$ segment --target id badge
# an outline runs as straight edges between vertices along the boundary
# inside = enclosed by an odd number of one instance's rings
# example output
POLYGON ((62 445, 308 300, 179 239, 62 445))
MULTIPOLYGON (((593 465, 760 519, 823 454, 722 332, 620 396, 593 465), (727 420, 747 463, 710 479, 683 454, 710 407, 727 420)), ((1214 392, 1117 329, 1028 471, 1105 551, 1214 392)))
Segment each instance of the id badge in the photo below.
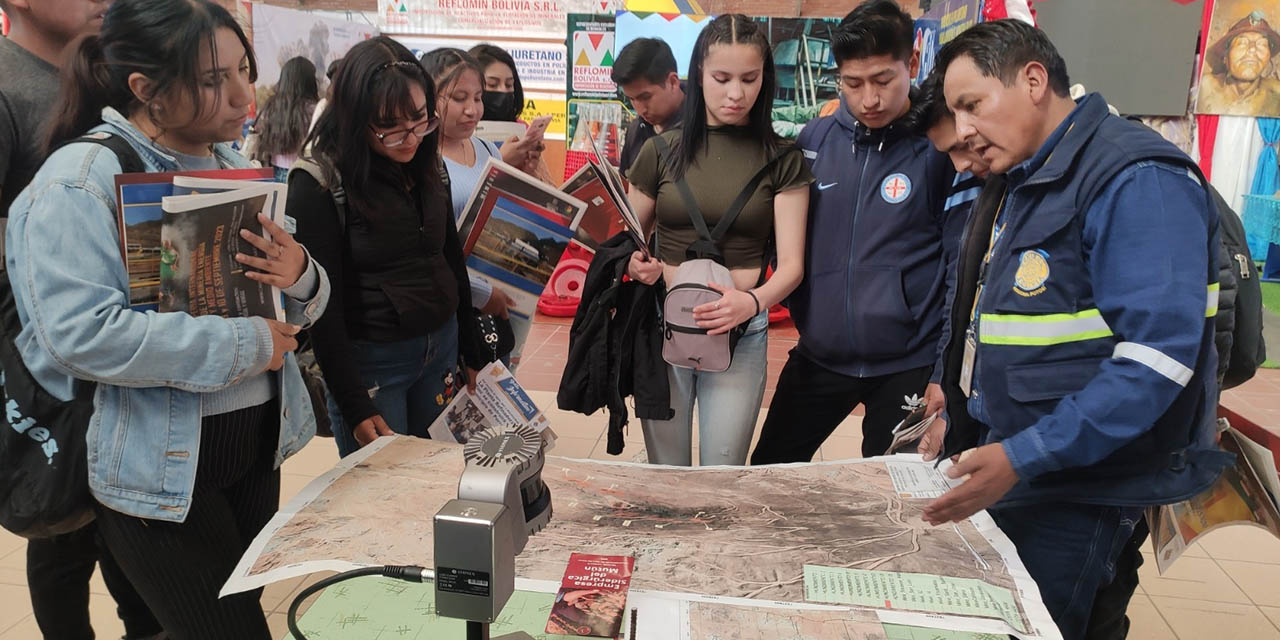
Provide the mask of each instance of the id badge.
POLYGON ((965 339, 964 349, 959 384, 963 394, 967 397, 971 396, 973 370, 976 356, 976 341, 973 334, 969 333, 965 339))

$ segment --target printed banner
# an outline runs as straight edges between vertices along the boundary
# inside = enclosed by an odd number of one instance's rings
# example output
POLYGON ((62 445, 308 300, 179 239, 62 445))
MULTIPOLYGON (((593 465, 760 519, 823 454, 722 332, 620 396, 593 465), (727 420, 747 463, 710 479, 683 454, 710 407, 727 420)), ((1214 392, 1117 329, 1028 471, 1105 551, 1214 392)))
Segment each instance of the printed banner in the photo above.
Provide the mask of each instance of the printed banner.
POLYGON ((379 0, 380 27, 387 33, 466 35, 485 37, 528 36, 560 39, 564 37, 567 14, 572 13, 614 13, 622 8, 622 0, 379 0))
POLYGON ((568 179, 586 165, 591 146, 588 135, 601 138, 607 150, 613 150, 607 156, 608 161, 617 166, 623 134, 632 114, 624 107, 617 87, 611 79, 612 67, 617 51, 615 15, 597 14, 570 14, 567 19, 568 29, 567 46, 571 57, 567 85, 567 147, 564 178, 568 179))
POLYGON ((311 60, 316 67, 318 80, 323 84, 324 74, 329 63, 342 57, 355 44, 378 35, 378 30, 371 25, 319 17, 302 11, 256 3, 252 6, 253 42, 258 65, 257 87, 272 86, 278 81, 281 67, 291 58, 301 56, 311 60))
MULTIPOLYGON (((492 43, 509 52, 515 61, 520 80, 525 90, 561 91, 565 88, 567 73, 567 60, 566 49, 563 44, 531 41, 501 41, 492 43)), ((440 48, 456 48, 466 51, 479 44, 491 41, 478 38, 453 38, 426 36, 396 35, 392 36, 419 56, 440 48)))

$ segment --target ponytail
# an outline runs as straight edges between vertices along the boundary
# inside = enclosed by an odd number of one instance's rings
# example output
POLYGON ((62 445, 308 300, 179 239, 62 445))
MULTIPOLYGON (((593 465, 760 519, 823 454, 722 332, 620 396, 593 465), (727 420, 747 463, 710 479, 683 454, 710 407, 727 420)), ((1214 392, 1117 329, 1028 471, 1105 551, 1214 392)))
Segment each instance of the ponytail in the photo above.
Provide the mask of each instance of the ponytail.
POLYGON ((72 52, 61 78, 60 95, 52 118, 46 121, 46 155, 67 141, 82 135, 100 121, 102 109, 109 105, 112 91, 112 81, 110 68, 106 63, 105 56, 100 37, 96 33, 80 37, 71 47, 72 52))

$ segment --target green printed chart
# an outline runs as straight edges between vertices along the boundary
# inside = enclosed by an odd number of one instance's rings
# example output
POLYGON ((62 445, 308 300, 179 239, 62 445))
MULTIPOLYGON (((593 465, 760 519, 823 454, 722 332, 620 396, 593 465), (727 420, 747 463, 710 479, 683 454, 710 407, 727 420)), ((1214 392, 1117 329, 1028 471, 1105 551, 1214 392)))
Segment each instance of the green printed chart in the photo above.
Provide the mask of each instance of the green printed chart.
MULTIPOLYGON (((465 637, 465 621, 436 616, 433 585, 412 583, 382 577, 367 577, 350 580, 327 588, 299 620, 299 630, 310 640, 441 640, 465 637)), ((590 640, 582 637, 547 634, 544 629, 556 594, 521 591, 516 591, 491 629, 494 636, 523 630, 537 640, 590 640)), ((285 638, 293 640, 291 633, 285 638)))
POLYGON ((804 576, 806 599, 815 602, 1003 619, 1020 632, 1028 631, 1013 594, 1009 589, 995 586, 976 579, 947 577, 935 575, 863 570, 805 565, 804 576))

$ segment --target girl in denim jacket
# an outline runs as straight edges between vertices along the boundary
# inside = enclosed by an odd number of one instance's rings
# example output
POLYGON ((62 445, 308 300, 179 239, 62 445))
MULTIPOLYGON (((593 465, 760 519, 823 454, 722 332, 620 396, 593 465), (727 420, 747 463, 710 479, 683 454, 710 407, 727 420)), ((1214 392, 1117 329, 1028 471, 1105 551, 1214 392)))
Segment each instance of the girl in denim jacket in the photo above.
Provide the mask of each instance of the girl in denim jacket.
POLYGON ((218 591, 248 545, 278 508, 281 461, 302 447, 314 433, 314 415, 294 358, 295 334, 320 316, 328 299, 328 276, 286 232, 264 220, 270 239, 244 237, 268 257, 237 256, 252 278, 284 290, 288 324, 261 318, 193 317, 185 313, 140 312, 130 309, 130 281, 120 255, 114 179, 122 164, 105 146, 83 143, 60 145, 90 131, 116 135, 130 143, 149 172, 247 167, 248 163, 223 143, 236 138, 248 113, 255 70, 253 54, 242 30, 225 10, 210 0, 117 0, 105 14, 100 33, 74 43, 50 129, 50 157, 10 210, 6 263, 23 329, 16 340, 25 363, 42 386, 59 398, 70 399, 75 379, 96 381, 95 410, 87 432, 90 489, 99 503, 97 523, 106 546, 172 638, 270 638, 257 591, 218 600, 218 591))

